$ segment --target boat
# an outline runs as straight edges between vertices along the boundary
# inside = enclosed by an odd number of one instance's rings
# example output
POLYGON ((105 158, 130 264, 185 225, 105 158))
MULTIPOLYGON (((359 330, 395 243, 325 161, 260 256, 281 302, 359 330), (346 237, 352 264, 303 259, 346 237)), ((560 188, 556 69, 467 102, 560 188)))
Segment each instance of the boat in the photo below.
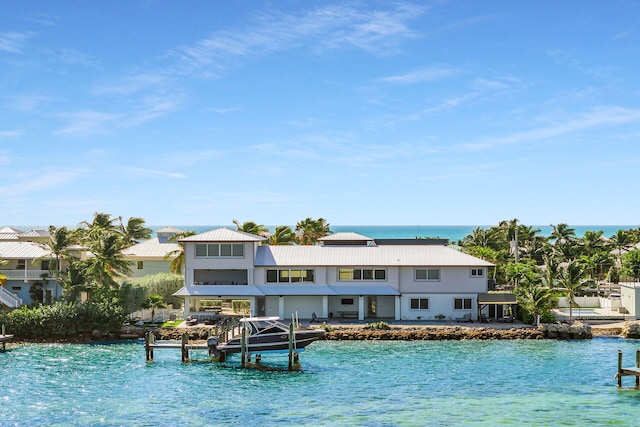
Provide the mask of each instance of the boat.
MULTIPOLYGON (((247 328, 246 339, 246 352, 260 354, 270 352, 283 352, 289 350, 289 326, 279 322, 279 317, 251 317, 240 319, 240 331, 243 326, 247 328)), ((294 331, 292 346, 294 352, 299 352, 312 343, 322 337, 325 333, 324 329, 317 328, 312 329, 310 328, 296 327, 294 331)), ((207 339, 207 344, 210 354, 215 357, 219 353, 240 353, 242 348, 241 336, 236 336, 230 339, 226 342, 221 342, 217 336, 212 336, 207 339)))

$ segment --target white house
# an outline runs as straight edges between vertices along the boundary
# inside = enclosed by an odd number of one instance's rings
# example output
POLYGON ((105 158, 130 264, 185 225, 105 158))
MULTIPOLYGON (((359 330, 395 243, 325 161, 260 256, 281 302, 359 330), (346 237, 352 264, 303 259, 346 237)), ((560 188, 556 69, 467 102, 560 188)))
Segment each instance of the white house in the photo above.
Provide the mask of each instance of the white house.
POLYGON ((295 313, 301 318, 311 318, 313 313, 325 318, 384 319, 407 320, 443 318, 458 319, 469 313, 474 320, 478 317, 479 296, 488 291, 487 268, 494 265, 446 246, 443 241, 412 239, 375 240, 355 233, 337 233, 321 239, 320 245, 308 246, 295 245, 269 246, 262 245, 265 238, 224 228, 221 228, 182 239, 185 249, 185 286, 174 295, 185 298, 185 316, 198 314, 202 300, 221 299, 241 299, 250 301, 251 315, 289 318, 295 313))
POLYGON ((140 277, 153 274, 171 272, 170 265, 175 253, 180 250, 180 244, 171 238, 184 231, 173 227, 165 227, 156 231, 156 237, 150 239, 136 244, 123 251, 124 256, 130 264, 131 268, 131 273, 128 277, 140 277))

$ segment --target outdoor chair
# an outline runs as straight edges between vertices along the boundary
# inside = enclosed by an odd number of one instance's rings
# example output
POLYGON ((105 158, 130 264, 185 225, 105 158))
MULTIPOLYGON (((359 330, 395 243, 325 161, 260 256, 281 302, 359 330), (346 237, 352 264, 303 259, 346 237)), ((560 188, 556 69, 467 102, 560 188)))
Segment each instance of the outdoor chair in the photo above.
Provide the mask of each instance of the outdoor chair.
POLYGON ((461 318, 456 318, 456 322, 473 322, 471 313, 467 313, 461 318))

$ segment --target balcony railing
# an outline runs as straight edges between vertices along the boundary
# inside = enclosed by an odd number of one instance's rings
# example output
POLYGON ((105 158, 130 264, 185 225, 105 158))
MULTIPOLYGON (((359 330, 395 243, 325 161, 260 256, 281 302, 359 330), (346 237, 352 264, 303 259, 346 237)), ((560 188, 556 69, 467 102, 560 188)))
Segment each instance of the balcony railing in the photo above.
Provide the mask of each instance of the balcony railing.
POLYGON ((8 280, 22 279, 27 280, 36 280, 41 279, 43 274, 45 274, 47 279, 52 279, 51 274, 49 270, 0 270, 0 274, 5 275, 8 280))

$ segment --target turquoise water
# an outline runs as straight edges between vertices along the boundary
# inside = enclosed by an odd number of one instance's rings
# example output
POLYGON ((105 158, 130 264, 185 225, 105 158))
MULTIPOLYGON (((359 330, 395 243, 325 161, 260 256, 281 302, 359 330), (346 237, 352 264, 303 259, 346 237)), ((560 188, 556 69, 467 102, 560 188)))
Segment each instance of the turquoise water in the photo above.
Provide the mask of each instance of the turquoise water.
MULTIPOLYGON (((236 356, 226 365, 207 363, 180 364, 179 350, 156 350, 156 363, 144 363, 144 349, 141 344, 21 346, 1 355, 2 384, 1 425, 29 426, 46 425, 154 426, 277 425, 457 426, 462 425, 617 425, 626 426, 639 425, 640 390, 618 390, 614 378, 617 367, 617 349, 623 349, 626 366, 633 364, 640 341, 604 338, 587 341, 515 341, 317 342, 301 355, 303 372, 268 372, 238 369, 236 356)), ((264 363, 286 367, 286 356, 264 357, 264 363)), ((633 378, 625 378, 625 387, 633 384, 633 378)))

